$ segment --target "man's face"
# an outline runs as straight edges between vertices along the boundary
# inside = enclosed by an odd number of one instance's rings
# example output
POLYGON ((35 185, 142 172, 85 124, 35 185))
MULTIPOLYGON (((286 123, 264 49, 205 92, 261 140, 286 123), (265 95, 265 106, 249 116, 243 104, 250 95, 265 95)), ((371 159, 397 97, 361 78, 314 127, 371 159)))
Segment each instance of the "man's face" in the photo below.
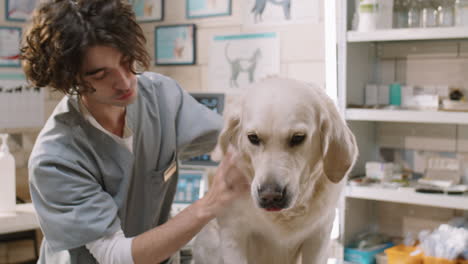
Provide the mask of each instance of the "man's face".
POLYGON ((136 75, 131 72, 130 67, 130 62, 124 57, 120 51, 112 47, 106 46, 91 46, 86 52, 83 61, 81 72, 84 79, 95 91, 82 94, 83 99, 86 103, 88 107, 102 107, 111 106, 124 107, 134 102, 137 95, 137 80, 136 75))

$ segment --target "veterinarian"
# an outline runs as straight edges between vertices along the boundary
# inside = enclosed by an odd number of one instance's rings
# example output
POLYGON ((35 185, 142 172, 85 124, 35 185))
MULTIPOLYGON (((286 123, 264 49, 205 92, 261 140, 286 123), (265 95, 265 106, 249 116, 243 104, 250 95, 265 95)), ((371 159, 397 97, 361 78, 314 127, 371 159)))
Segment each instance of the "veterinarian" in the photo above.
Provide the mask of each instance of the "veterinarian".
POLYGON ((228 206, 235 199, 248 190, 246 181, 235 165, 235 154, 227 154, 217 171, 213 184, 206 195, 172 219, 168 220, 177 182, 177 160, 212 151, 222 124, 221 118, 194 100, 170 78, 154 73, 136 74, 136 69, 147 68, 150 60, 145 48, 145 38, 135 19, 131 6, 121 0, 49 0, 38 7, 34 13, 31 27, 25 36, 22 46, 23 69, 29 81, 39 87, 50 87, 66 94, 54 110, 38 137, 29 160, 30 191, 44 237, 39 263, 156 263, 165 262, 200 231, 202 227, 228 206))

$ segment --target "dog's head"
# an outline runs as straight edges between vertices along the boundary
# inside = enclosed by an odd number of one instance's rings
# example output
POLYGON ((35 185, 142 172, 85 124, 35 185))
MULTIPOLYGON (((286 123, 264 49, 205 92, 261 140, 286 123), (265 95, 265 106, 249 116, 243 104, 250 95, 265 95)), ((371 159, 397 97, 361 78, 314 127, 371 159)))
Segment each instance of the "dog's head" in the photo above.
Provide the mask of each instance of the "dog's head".
POLYGON ((240 154, 244 171, 251 181, 251 196, 258 206, 272 212, 293 207, 301 194, 301 185, 308 184, 312 185, 319 177, 327 177, 330 182, 339 183, 350 171, 357 157, 357 148, 354 136, 338 112, 334 104, 321 89, 296 81, 278 78, 271 78, 247 87, 244 95, 225 114, 225 126, 219 137, 219 146, 222 152, 226 152, 229 145, 233 146, 240 154), (313 173, 320 169, 322 173, 313 173))

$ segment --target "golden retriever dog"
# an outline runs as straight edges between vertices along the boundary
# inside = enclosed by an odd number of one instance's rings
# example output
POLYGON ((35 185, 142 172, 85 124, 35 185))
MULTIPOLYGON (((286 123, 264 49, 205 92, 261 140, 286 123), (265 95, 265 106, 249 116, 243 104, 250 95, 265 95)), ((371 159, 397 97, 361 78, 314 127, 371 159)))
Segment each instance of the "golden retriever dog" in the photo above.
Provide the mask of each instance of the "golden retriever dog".
POLYGON ((247 87, 244 94, 238 101, 238 105, 225 112, 225 125, 219 137, 218 146, 224 154, 231 145, 239 154, 241 161, 239 166, 251 183, 250 195, 238 200, 220 216, 205 227, 197 237, 194 243, 194 258, 196 264, 323 264, 327 262, 329 239, 339 197, 345 183, 344 179, 352 168, 357 158, 358 152, 354 136, 337 110, 335 105, 322 89, 297 81, 279 78, 271 78, 247 87))

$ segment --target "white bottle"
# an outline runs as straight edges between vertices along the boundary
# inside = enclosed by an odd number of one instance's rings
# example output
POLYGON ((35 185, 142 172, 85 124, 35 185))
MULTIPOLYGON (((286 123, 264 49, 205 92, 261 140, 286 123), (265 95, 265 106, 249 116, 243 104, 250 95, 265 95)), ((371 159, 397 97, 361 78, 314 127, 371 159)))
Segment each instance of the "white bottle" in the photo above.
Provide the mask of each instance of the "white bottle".
POLYGON ((378 11, 378 5, 377 0, 361 0, 359 4, 358 11, 358 18, 359 20, 358 24, 357 31, 362 32, 367 32, 374 31, 377 29, 378 11))
POLYGON ((2 139, 2 144, 0 147, 0 216, 11 215, 15 215, 16 205, 16 182, 15 161, 13 155, 9 151, 7 143, 8 134, 0 134, 0 136, 2 139))
POLYGON ((420 16, 420 26, 423 27, 433 27, 437 26, 437 18, 438 14, 436 8, 431 0, 424 0, 422 3, 421 11, 420 16))
POLYGON ((422 4, 422 0, 410 0, 408 8, 408 23, 407 23, 409 28, 415 28, 420 27, 420 16, 422 4))
POLYGON ((455 15, 455 26, 462 27, 467 27, 468 25, 468 0, 456 0, 455 3, 454 11, 455 15))

